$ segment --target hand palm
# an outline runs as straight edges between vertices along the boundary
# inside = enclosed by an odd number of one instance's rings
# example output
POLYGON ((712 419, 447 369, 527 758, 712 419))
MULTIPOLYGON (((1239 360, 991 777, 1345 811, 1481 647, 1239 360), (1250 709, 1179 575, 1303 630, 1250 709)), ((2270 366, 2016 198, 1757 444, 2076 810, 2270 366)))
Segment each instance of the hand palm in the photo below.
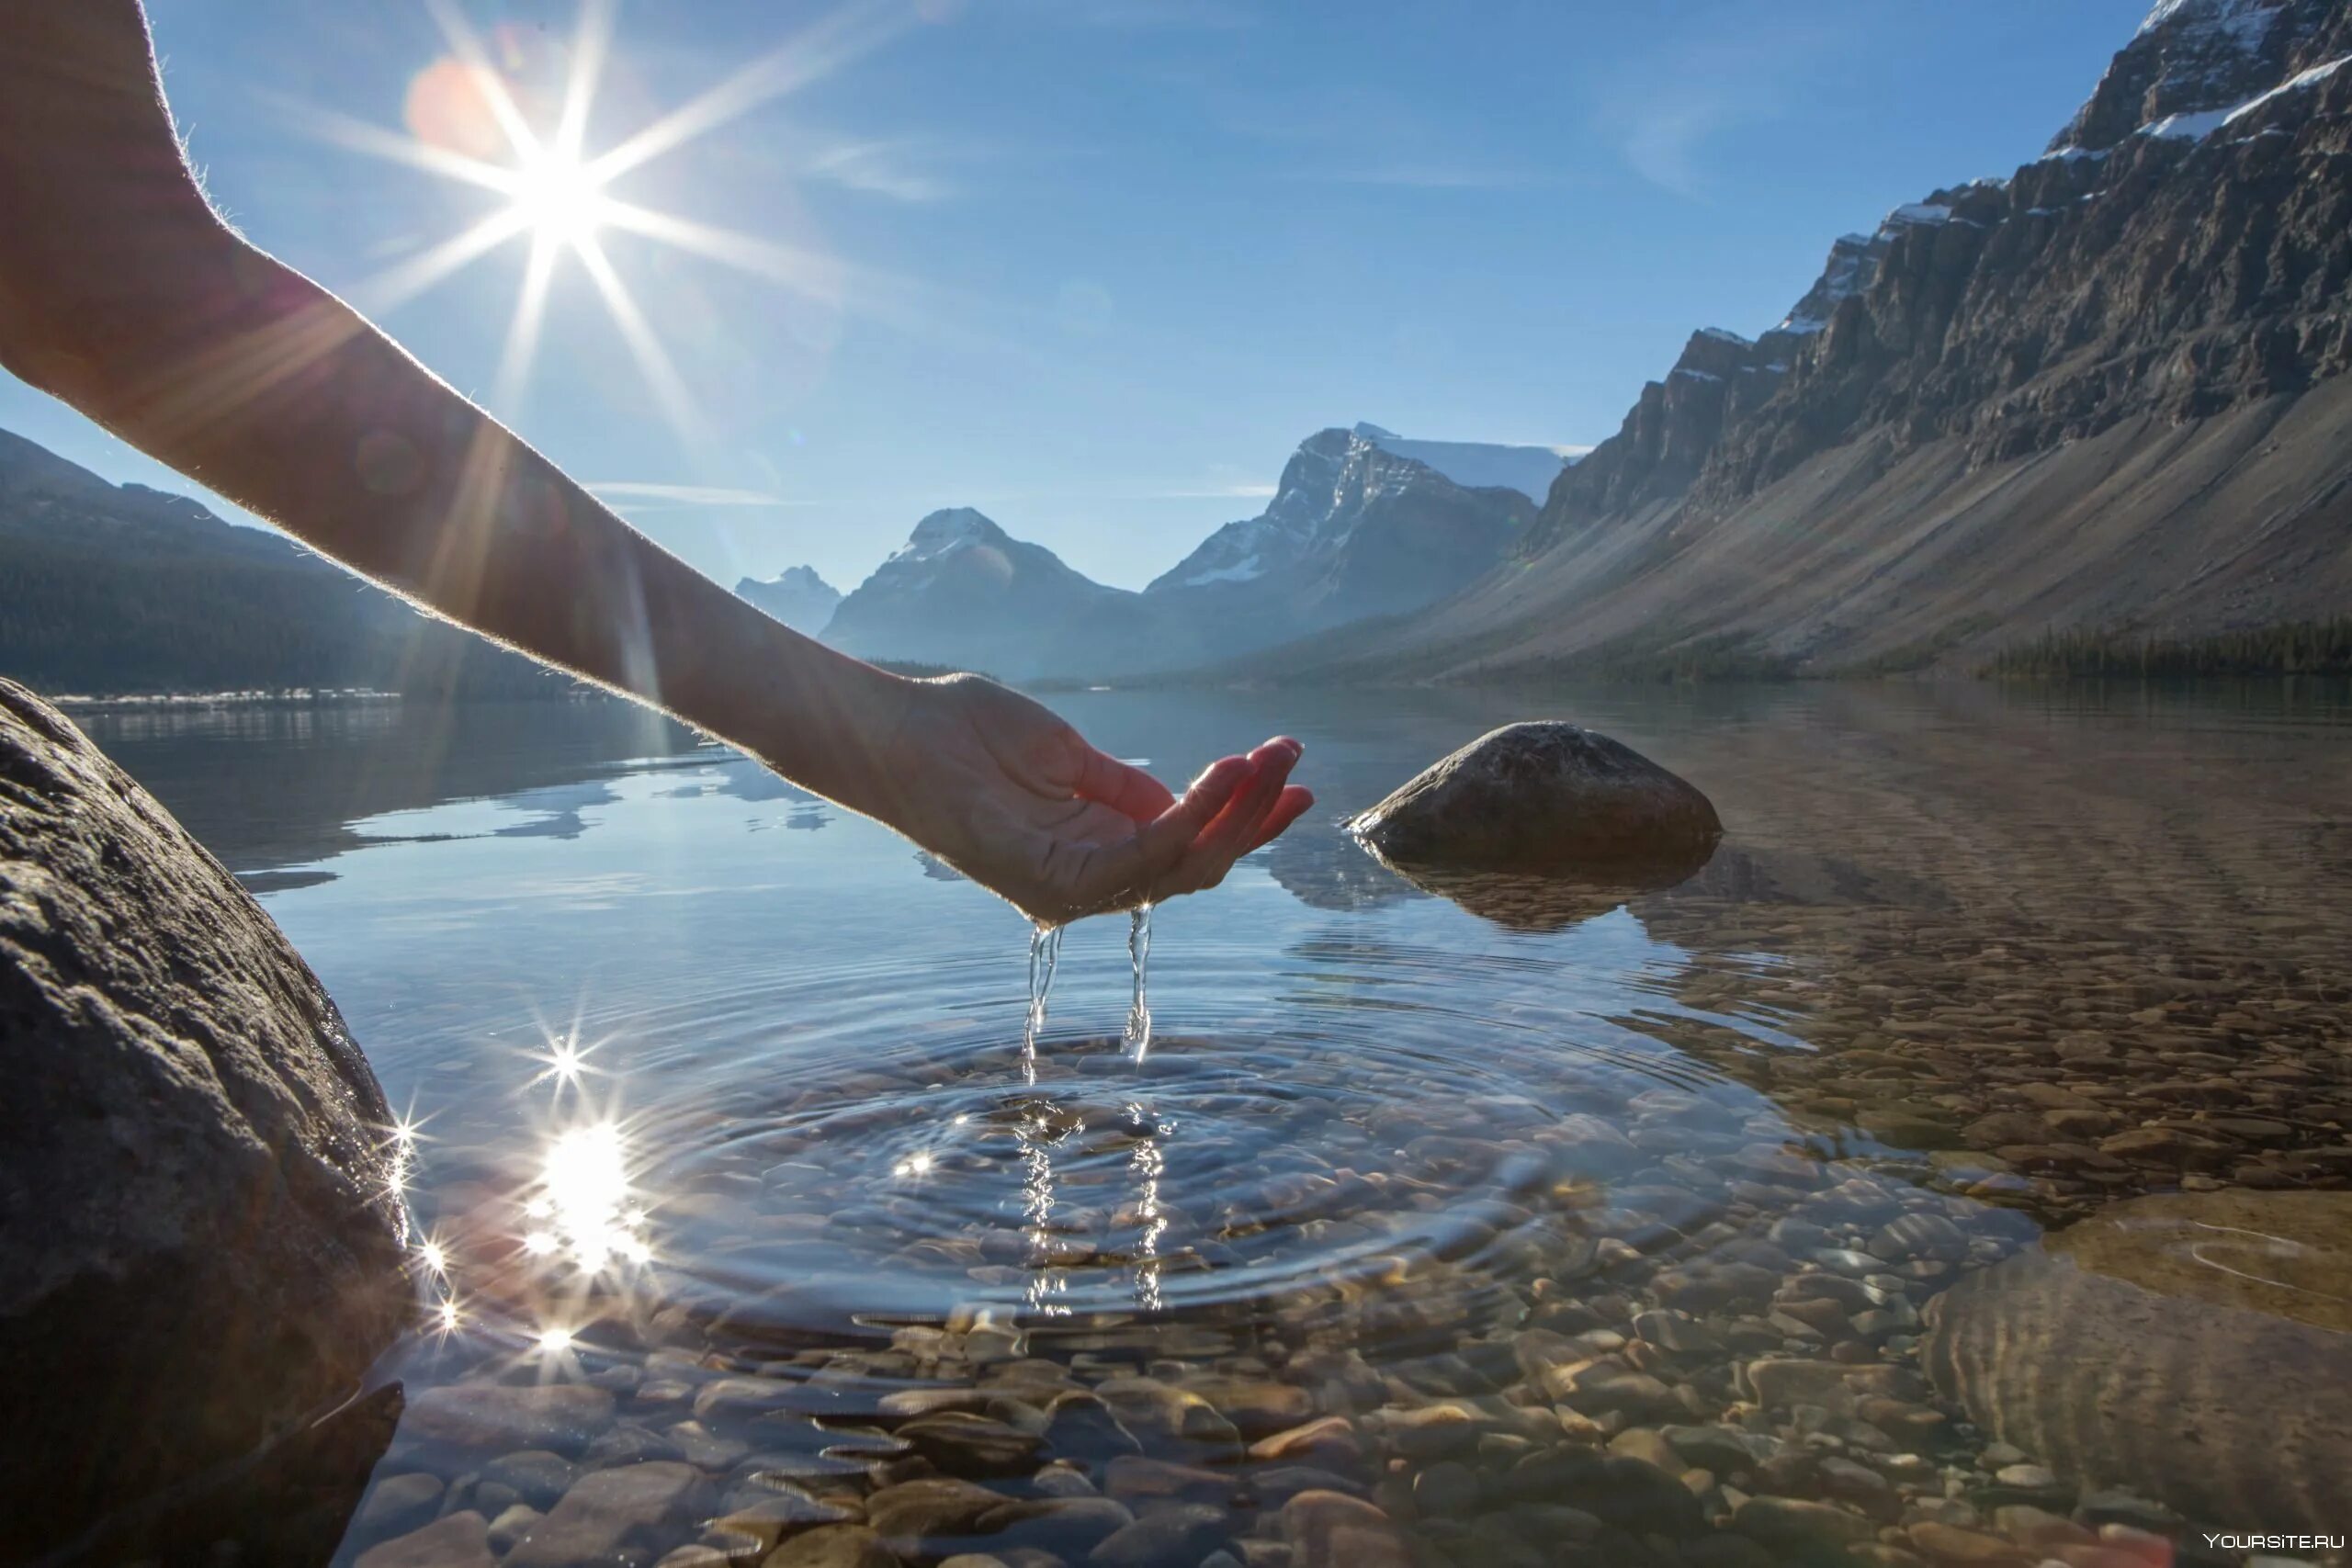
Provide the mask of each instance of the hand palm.
POLYGON ((1222 758, 1179 798, 1150 775, 1100 752, 1045 707, 991 682, 962 678, 929 684, 932 698, 910 731, 920 760, 902 778, 911 798, 903 831, 1040 920, 1058 921, 1214 886, 1238 858, 1277 835, 1313 802, 1307 791, 1285 784, 1300 750, 1293 740, 1271 740, 1246 757, 1222 758))

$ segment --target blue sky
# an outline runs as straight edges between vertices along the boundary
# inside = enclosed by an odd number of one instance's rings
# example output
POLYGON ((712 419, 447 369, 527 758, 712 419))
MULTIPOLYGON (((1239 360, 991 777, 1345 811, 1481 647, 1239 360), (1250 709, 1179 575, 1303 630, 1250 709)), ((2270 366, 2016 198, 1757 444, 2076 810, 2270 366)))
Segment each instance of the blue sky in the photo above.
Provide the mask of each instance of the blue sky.
MULTIPOLYGON (((1604 438, 1696 326, 1766 327, 1808 286, 1832 238, 1937 186, 2009 170, 2038 153, 2138 23, 2145 0, 1783 0, 1780 3, 1379 5, 1294 0, 903 0, 845 7, 792 0, 643 0, 620 6, 583 146, 594 156, 733 77, 729 117, 616 178, 613 197, 717 231, 733 265, 639 233, 606 232, 602 252, 675 379, 649 376, 577 254, 558 255, 532 374, 496 412, 661 541, 726 581, 805 561, 850 588, 932 508, 971 503, 1102 581, 1140 586, 1221 522, 1255 513, 1295 444, 1318 427, 1368 419, 1411 436, 1584 445, 1604 438)), ((364 126, 402 137, 418 80, 451 46, 422 4, 328 6, 301 0, 149 0, 172 101, 214 197, 256 243, 364 305, 399 290, 403 264, 504 205, 497 194, 353 148, 364 126)), ((389 333, 469 395, 492 397, 530 247, 517 237, 378 317, 389 333)), ((551 105, 581 13, 572 0, 458 1, 529 105, 551 105)), ((0 423, 112 478, 194 489, 3 376, 0 423)))

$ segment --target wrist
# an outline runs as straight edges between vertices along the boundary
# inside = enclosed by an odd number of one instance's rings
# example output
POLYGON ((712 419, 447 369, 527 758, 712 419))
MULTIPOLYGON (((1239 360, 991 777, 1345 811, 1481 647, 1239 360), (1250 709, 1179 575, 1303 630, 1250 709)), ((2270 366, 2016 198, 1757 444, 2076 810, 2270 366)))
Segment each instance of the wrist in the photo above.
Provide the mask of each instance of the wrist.
POLYGON ((778 626, 779 646, 764 668, 746 672, 762 688, 752 705, 756 715, 748 735, 737 739, 781 776, 853 810, 897 827, 899 814, 895 784, 907 775, 900 755, 922 684, 833 650, 778 626))

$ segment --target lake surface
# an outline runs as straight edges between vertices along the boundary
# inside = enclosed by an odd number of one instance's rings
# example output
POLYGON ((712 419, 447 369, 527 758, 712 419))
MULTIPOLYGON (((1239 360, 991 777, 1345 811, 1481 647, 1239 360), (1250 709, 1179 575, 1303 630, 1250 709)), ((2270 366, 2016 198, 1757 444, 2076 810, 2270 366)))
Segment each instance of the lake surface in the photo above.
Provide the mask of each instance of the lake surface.
MULTIPOLYGON (((2317 1427, 2256 1426, 2256 1480, 2240 1483, 2214 1429, 2182 1433, 2196 1466, 2112 1445, 2081 1409, 1971 1411, 1927 1378, 1922 1339, 1953 1283, 2143 1194, 2343 1193, 2352 1164, 2352 701, 2339 686, 2183 692, 1890 686, 1080 695, 1050 699, 1102 745, 1174 781, 1276 730, 1300 735, 1317 809, 1214 890, 1154 913, 1146 1051, 1125 1040, 1136 991, 1124 916, 1069 929, 1032 1053, 1029 931, 1016 914, 887 832, 620 705, 104 712, 84 724, 254 889, 327 984, 414 1134, 408 1179, 421 1291, 441 1314, 385 1365, 408 1404, 340 1560, 443 1521, 370 1562, 926 1562, 981 1551, 1006 1563, 1660 1563, 2148 1561, 2142 1529, 2352 1529, 2280 1514, 2335 1506, 2316 1453, 2317 1427), (1438 756, 1502 721, 1572 717, 1634 745, 1710 794, 1728 837, 1696 878, 1630 898, 1506 883, 1435 897, 1369 860, 1336 826, 1438 756)), ((2215 1280, 2290 1279, 2282 1320, 2323 1336, 2347 1272, 2327 1243, 2259 1234, 2252 1254, 2198 1255, 2215 1280)), ((2023 1289, 1992 1291, 2002 1369, 2082 1370, 2023 1289)))

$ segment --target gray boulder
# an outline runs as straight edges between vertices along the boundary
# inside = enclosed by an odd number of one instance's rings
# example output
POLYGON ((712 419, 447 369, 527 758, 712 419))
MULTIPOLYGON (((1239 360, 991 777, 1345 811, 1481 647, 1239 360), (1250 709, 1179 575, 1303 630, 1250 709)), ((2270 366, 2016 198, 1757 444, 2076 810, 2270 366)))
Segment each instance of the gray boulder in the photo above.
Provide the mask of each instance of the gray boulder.
POLYGON ((16 1561, 67 1540, 100 1517, 195 1484, 346 1401, 413 1313, 383 1094, 320 983, 251 897, 163 808, 57 712, 17 685, 0 680, 0 1559, 16 1561))
POLYGON ((1933 1303, 1923 1360, 1940 1389, 1984 1427, 2085 1488, 2122 1485, 2212 1527, 2319 1533, 2342 1530, 2352 1507, 2352 1193, 2334 1191, 2226 1192, 2147 1196, 2113 1205, 2001 1263, 1966 1277, 1933 1303))
POLYGON ((1628 869, 1647 884, 1664 868, 1681 867, 1685 876, 1703 864, 1722 835, 1721 823, 1711 803, 1695 787, 1613 739, 1566 722, 1532 720, 1498 728, 1429 767, 1348 825, 1358 838, 1383 859, 1404 866, 1528 873, 1570 873, 1628 869))

